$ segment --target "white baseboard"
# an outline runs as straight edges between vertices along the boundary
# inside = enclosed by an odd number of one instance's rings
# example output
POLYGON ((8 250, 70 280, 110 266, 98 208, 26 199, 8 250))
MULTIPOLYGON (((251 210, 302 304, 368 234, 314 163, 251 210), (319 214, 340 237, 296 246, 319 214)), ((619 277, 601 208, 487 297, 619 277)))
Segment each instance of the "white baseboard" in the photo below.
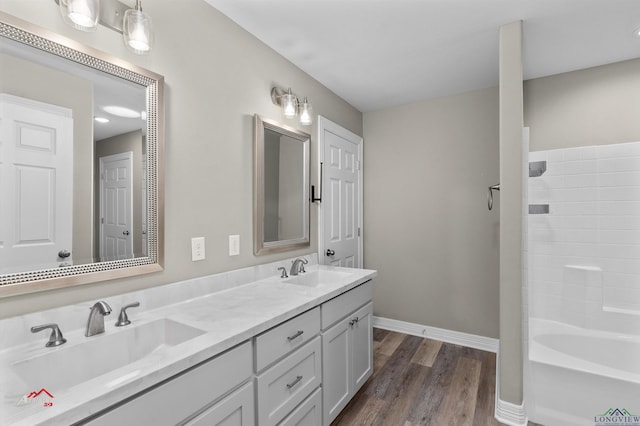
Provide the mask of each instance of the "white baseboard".
POLYGON ((504 401, 498 398, 496 394, 495 417, 499 422, 512 426, 526 426, 528 422, 524 406, 524 404, 518 405, 504 401))
POLYGON ((468 347, 496 353, 498 349, 498 339, 481 336, 444 329, 401 321, 373 316, 373 326, 379 328, 432 339, 468 347))
MULTIPOLYGON (((496 364, 495 402, 494 417, 500 422, 510 426, 527 426, 528 420, 525 407, 525 402, 519 405, 514 404, 500 399, 500 374, 499 363, 496 364)), ((497 352, 497 357, 500 355, 497 352)))

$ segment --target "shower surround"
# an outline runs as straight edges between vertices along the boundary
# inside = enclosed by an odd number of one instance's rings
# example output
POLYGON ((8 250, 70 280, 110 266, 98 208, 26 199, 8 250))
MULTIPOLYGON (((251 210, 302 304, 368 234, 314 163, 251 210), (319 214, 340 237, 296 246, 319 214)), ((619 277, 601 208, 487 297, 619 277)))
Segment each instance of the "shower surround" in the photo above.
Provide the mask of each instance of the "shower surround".
POLYGON ((527 294, 526 343, 525 394, 527 413, 530 420, 547 425, 600 425, 607 415, 616 417, 615 421, 630 420, 621 418, 618 414, 638 415, 636 423, 619 423, 640 425, 640 291, 640 142, 533 152, 529 153, 529 161, 546 161, 547 171, 540 176, 528 178, 528 204, 549 204, 549 214, 527 214, 527 248, 526 283, 527 294))

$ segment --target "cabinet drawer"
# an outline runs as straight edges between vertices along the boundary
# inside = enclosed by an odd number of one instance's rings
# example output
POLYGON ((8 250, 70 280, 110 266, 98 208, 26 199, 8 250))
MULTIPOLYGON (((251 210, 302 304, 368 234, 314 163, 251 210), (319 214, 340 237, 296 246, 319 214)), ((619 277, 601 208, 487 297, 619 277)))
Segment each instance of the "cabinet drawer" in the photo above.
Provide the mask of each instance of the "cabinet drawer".
POLYGON ((315 308, 285 322, 256 337, 255 341, 256 345, 256 371, 260 371, 280 358, 309 341, 319 333, 320 329, 320 307, 315 308))
POLYGON ((321 389, 319 388, 277 426, 321 426, 322 418, 322 400, 321 389))
POLYGON ((175 425, 180 423, 216 400, 252 376, 252 347, 249 341, 214 358, 162 384, 119 406, 99 417, 87 423, 91 425, 103 425, 107 426, 132 424, 175 425))
POLYGON ((322 330, 325 330, 338 321, 347 315, 353 312, 360 307, 372 300, 373 296, 372 281, 370 280, 361 285, 326 302, 321 306, 322 320, 322 330))
POLYGON ((306 345, 296 351, 257 377, 258 403, 258 424, 271 426, 278 423, 321 384, 321 341, 319 335, 306 345))
POLYGON ((184 424, 184 426, 251 426, 255 425, 254 396, 254 390, 253 383, 251 382, 246 384, 190 421, 184 424))

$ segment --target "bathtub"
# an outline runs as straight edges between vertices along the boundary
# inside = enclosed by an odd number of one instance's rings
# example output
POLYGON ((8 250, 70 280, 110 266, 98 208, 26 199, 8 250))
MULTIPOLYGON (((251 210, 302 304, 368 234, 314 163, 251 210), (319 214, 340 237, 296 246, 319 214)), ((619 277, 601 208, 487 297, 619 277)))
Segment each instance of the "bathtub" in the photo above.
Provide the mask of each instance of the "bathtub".
POLYGON ((640 416, 640 337, 586 329, 558 322, 536 318, 529 318, 528 365, 529 370, 525 372, 525 395, 527 414, 531 421, 549 426, 558 425, 597 425, 600 417, 611 408, 625 409, 630 413, 640 416))

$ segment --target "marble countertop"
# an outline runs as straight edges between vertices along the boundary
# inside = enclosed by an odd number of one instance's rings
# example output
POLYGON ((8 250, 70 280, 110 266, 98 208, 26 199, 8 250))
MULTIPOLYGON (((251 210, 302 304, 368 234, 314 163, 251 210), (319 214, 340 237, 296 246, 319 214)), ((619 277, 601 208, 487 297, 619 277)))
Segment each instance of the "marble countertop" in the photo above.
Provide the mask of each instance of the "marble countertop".
MULTIPOLYGON (((81 420, 239 344, 274 326, 347 291, 375 277, 377 271, 361 269, 350 269, 311 264, 307 268, 308 273, 319 270, 331 270, 349 273, 331 284, 324 284, 314 287, 287 283, 276 276, 261 279, 136 313, 135 308, 129 311, 133 327, 160 319, 169 319, 202 330, 203 334, 175 346, 165 347, 139 360, 113 371, 101 375, 67 389, 48 389, 45 376, 41 384, 27 383, 12 368, 16 363, 51 351, 62 350, 68 343, 57 348, 44 348, 48 332, 39 333, 36 341, 0 352, 0 390, 4 398, 0 402, 0 424, 23 425, 57 424, 68 425, 81 420), (26 401, 25 394, 45 388, 54 395, 51 406, 46 407, 26 401)), ((99 339, 102 335, 86 338, 82 328, 63 333, 68 341, 84 342, 88 339, 99 339)), ((105 321, 106 334, 120 332, 122 328, 116 328, 113 321, 105 321)), ((115 309, 112 317, 118 315, 115 309)))

